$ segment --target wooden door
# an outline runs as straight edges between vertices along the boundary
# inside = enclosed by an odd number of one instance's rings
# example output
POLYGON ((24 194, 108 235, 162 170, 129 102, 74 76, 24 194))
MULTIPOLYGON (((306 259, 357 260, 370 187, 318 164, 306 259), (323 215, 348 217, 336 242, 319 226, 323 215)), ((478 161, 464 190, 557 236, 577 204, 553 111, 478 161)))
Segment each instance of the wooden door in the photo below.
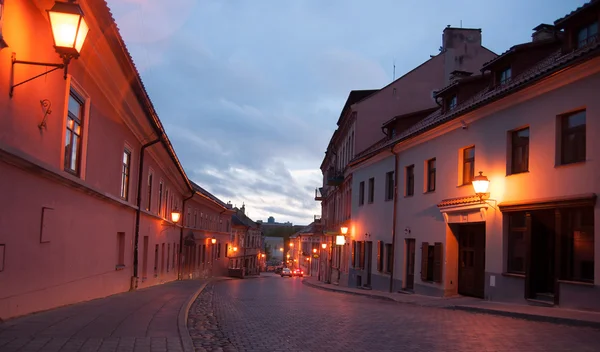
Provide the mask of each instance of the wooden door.
POLYGON ((366 285, 367 287, 371 287, 371 282, 372 264, 373 242, 371 241, 367 241, 369 242, 366 242, 366 257, 367 263, 366 261, 367 269, 367 281, 366 285))
POLYGON ((415 239, 405 239, 406 247, 406 262, 405 266, 406 270, 406 278, 405 289, 409 290, 413 290, 414 288, 415 252, 415 246, 416 244, 415 239))
POLYGON ((459 271, 458 292, 463 295, 484 298, 485 270, 485 224, 461 224, 459 228, 459 271))

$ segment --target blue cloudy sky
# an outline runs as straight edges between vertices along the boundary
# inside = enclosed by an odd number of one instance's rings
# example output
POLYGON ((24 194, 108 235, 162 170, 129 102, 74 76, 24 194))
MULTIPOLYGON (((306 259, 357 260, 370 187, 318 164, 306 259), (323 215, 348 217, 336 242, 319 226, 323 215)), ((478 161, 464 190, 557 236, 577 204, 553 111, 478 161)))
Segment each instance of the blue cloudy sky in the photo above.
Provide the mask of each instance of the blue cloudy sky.
POLYGON ((532 28, 541 23, 551 23, 582 4, 585 0, 508 0, 500 1, 460 0, 170 0, 108 0, 109 5, 163 123, 189 177, 222 199, 240 206, 244 202, 251 217, 256 220, 274 216, 276 220, 307 224, 315 214, 320 214, 320 203, 314 201, 314 189, 323 182, 319 167, 341 109, 350 90, 380 88, 392 81, 394 59, 396 63, 396 77, 410 70, 438 52, 443 28, 450 25, 482 29, 483 45, 499 54, 513 45, 531 40, 532 28))

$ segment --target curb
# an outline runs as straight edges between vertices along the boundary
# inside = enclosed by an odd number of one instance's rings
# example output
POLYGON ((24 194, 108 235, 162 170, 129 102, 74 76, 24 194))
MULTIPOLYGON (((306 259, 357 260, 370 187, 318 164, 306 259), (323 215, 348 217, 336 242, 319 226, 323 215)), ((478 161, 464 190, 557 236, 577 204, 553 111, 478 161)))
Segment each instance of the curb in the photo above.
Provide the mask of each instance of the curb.
POLYGON ((178 317, 178 328, 181 341, 184 352, 194 352, 195 350, 191 336, 189 334, 187 323, 190 308, 193 303, 206 287, 208 284, 213 282, 213 279, 209 279, 203 283, 199 289, 193 294, 191 295, 186 304, 182 305, 178 317))
POLYGON ((531 321, 553 323, 555 324, 566 325, 577 327, 588 327, 596 329, 600 329, 600 322, 596 322, 569 318, 545 316, 525 313, 505 311, 484 308, 464 306, 454 306, 452 307, 444 307, 445 309, 460 310, 474 313, 494 315, 514 318, 531 321))
MULTIPOLYGON (((313 288, 319 289, 327 291, 358 296, 361 296, 373 299, 377 299, 390 302, 398 302, 393 299, 385 296, 382 296, 365 293, 353 292, 341 290, 336 289, 313 284, 308 282, 305 278, 302 281, 303 284, 313 288)), ((399 302, 402 303, 404 302, 399 302)))
POLYGON ((533 314, 498 310, 493 309, 465 306, 458 305, 438 306, 433 306, 421 305, 417 303, 397 301, 392 298, 365 293, 352 292, 316 285, 303 280, 302 283, 310 287, 327 291, 360 296, 387 301, 425 307, 465 311, 473 313, 493 315, 513 318, 531 321, 551 323, 561 325, 565 325, 577 327, 588 327, 596 329, 600 329, 600 322, 597 322, 568 318, 545 316, 533 314))

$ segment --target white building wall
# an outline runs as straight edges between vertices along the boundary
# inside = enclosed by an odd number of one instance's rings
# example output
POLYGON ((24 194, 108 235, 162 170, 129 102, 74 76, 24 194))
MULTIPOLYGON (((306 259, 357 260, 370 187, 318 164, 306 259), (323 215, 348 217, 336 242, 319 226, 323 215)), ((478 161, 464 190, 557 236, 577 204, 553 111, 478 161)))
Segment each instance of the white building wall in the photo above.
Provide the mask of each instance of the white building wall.
MULTIPOLYGON (((549 79, 467 115, 462 118, 468 125, 468 129, 462 129, 459 120, 453 122, 452 130, 441 126, 437 132, 430 132, 398 147, 400 152, 399 173, 397 239, 395 265, 396 278, 404 279, 404 237, 416 238, 415 280, 415 292, 436 294, 456 292, 457 263, 449 263, 444 255, 444 279, 442 284, 422 283, 419 274, 421 261, 420 242, 443 242, 446 249, 447 227, 442 215, 436 205, 444 199, 474 195, 472 186, 459 186, 460 149, 475 144, 475 172, 483 171, 490 181, 490 203, 486 215, 486 257, 485 262, 486 280, 492 275, 496 276, 494 291, 505 282, 501 276, 506 267, 505 232, 502 225, 503 217, 496 205, 508 201, 530 200, 590 193, 600 193, 600 166, 597 155, 600 148, 600 104, 598 93, 600 89, 600 73, 569 84, 564 84, 577 79, 584 68, 580 67, 549 79), (581 108, 587 108, 587 122, 586 162, 556 167, 557 116, 581 108), (529 125, 530 131, 529 172, 507 176, 508 131, 529 125), (426 159, 437 158, 437 186, 435 192, 424 194, 424 172, 426 159), (411 197, 404 197, 405 181, 405 166, 415 164, 415 194, 411 197), (404 231, 407 227, 411 229, 411 235, 405 236, 404 231), (482 119, 471 121, 485 115, 482 119)), ((356 212, 357 233, 364 233, 366 226, 377 226, 378 233, 388 226, 387 216, 379 215, 393 205, 379 202, 382 184, 377 184, 377 207, 366 204, 362 208, 357 207, 358 191, 353 196, 353 219, 356 212), (385 224, 378 222, 385 217, 385 224)), ((595 294, 599 295, 600 273, 600 206, 595 206, 595 294)), ((353 186, 358 190, 358 183, 368 178, 369 174, 392 169, 386 160, 358 171, 353 186)), ((598 71, 600 58, 585 64, 585 69, 598 71)), ((517 292, 515 297, 523 297, 523 292, 517 292)))

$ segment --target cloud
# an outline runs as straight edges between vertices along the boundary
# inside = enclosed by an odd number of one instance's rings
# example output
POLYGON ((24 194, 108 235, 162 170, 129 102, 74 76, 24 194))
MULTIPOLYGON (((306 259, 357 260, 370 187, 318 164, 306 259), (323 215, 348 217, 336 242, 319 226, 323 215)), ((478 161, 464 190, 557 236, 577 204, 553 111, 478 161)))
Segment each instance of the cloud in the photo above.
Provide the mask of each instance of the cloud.
POLYGON ((526 29, 511 33, 500 19, 508 17, 529 27, 556 19, 575 7, 556 0, 550 7, 545 0, 532 0, 526 5, 514 0, 494 5, 493 11, 473 0, 459 0, 451 4, 432 4, 391 0, 368 2, 356 0, 308 1, 144 0, 108 0, 118 25, 177 153, 189 177, 223 200, 245 205, 252 217, 263 220, 272 215, 278 220, 306 224, 320 211, 320 204, 314 201, 314 188, 323 184, 319 167, 341 109, 350 90, 382 87, 392 80, 392 61, 396 59, 396 77, 408 71, 438 52, 443 28, 450 24, 458 26, 461 20, 470 27, 480 28, 495 23, 484 30, 484 45, 499 53, 512 44, 531 40, 526 29), (517 20, 523 6, 538 9, 517 20), (486 38, 501 38, 501 46, 486 42, 486 38), (439 10, 431 13, 432 5, 439 10))

